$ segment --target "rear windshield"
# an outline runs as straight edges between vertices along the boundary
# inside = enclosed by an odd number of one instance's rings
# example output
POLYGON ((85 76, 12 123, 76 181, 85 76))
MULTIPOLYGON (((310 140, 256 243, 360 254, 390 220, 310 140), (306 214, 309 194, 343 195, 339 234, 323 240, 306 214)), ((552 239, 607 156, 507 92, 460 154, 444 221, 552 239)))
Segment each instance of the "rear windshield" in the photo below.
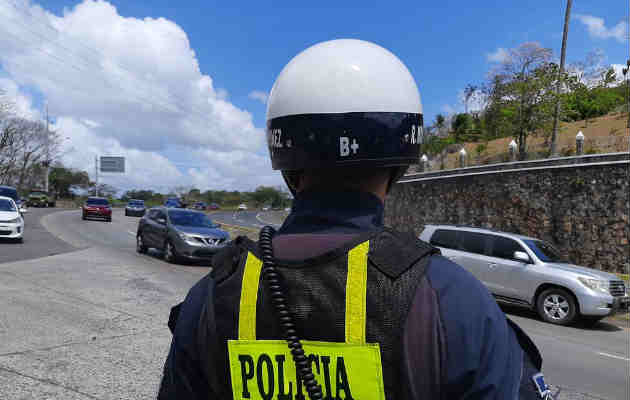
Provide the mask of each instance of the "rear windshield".
POLYGON ((0 188, 0 196, 9 197, 15 200, 19 199, 18 198, 17 190, 10 188, 0 188))
POLYGON ((88 199, 86 203, 88 205, 109 205, 109 203, 107 199, 88 199))
POLYGON ((11 201, 6 199, 0 199, 0 211, 16 211, 16 210, 14 202, 11 201))
POLYGON ((142 206, 144 205, 144 201, 140 200, 132 200, 134 201, 129 201, 129 203, 127 204, 134 206, 142 206))

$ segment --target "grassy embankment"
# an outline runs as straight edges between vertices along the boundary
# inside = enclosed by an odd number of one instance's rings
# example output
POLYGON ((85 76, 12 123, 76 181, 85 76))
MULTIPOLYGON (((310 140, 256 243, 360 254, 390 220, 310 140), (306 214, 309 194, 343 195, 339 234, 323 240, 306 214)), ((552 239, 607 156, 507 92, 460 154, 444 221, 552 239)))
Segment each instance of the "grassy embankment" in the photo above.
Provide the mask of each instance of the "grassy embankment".
MULTIPOLYGON (((569 156, 574 155, 575 147, 575 138, 578 131, 582 131, 585 137, 584 148, 585 154, 620 152, 629 151, 629 139, 627 133, 628 112, 614 112, 588 121, 581 120, 569 123, 561 123, 560 126, 557 145, 558 151, 561 156, 569 156)), ((511 136, 486 142, 472 142, 463 144, 468 154, 470 166, 487 164, 507 161, 509 159, 508 146, 513 139, 511 136), (478 153, 477 147, 486 144, 484 152, 478 153)), ((543 158, 549 147, 542 135, 529 135, 527 139, 527 148, 528 154, 531 159, 543 158)), ((454 152, 447 155, 445 159, 445 169, 457 168, 460 146, 453 147, 454 152)))

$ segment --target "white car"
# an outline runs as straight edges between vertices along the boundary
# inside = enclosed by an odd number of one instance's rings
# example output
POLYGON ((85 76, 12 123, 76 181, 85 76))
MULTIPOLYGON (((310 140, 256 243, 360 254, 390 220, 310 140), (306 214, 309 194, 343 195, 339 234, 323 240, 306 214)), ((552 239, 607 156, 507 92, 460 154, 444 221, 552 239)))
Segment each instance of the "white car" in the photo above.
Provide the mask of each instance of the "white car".
POLYGON ((0 196, 0 238, 14 239, 20 242, 23 240, 24 221, 20 212, 16 204, 12 198, 0 196))
POLYGON ((244 204, 240 204, 238 207, 239 212, 240 211, 245 210, 247 210, 247 206, 244 204))

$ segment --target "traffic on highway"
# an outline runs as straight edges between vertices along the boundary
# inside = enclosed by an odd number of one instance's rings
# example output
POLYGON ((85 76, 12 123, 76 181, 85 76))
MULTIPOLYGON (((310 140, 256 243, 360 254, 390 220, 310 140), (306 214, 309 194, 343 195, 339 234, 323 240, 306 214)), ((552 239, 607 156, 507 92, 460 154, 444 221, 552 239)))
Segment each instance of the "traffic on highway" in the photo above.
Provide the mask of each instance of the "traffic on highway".
POLYGON ((204 399, 265 400, 630 400, 630 10, 628 1, 398 1, 237 2, 117 0, 0 0, 0 400, 200 400, 204 399))
MULTIPOLYGON (((3 276, 1 296, 5 305, 2 321, 4 340, 0 346, 0 361, 11 359, 14 365, 27 367, 37 360, 57 382, 72 382, 73 387, 86 393, 96 393, 86 371, 58 367, 64 363, 89 362, 98 364, 98 375, 105 374, 128 384, 127 388, 150 397, 155 389, 163 361, 160 356, 171 339, 168 330, 164 331, 169 309, 200 278, 208 272, 210 263, 207 258, 181 257, 202 250, 212 253, 231 238, 216 225, 237 225, 256 229, 277 217, 278 211, 213 211, 209 214, 189 209, 159 207, 148 209, 144 217, 124 216, 125 208, 112 208, 111 223, 106 218, 82 221, 82 210, 38 208, 24 215, 24 244, 3 240, 0 244, 0 272, 3 276), (68 343, 64 350, 45 350, 59 340, 68 343), (137 371, 139 381, 132 383, 126 376, 130 370, 137 371), (24 319, 17 317, 19 308, 32 314, 24 319), (33 314, 31 307, 37 304, 46 308, 33 314), (25 309, 19 304, 28 298, 32 305, 25 309), (68 304, 73 304, 72 318, 68 319, 68 304), (149 223, 154 225, 152 233, 145 232, 149 223), (157 219, 166 219, 166 225, 158 225, 157 219), (121 354, 120 359, 112 359, 112 354, 121 354), (46 328, 45 336, 36 333, 46 328), (87 324, 83 317, 91 314, 87 324), (164 246, 170 239, 172 247, 164 246)), ((621 310, 616 318, 606 318, 596 323, 576 321, 566 326, 558 325, 529 308, 504 302, 503 310, 527 332, 541 349, 546 364, 545 375, 563 399, 622 399, 626 396, 630 351, 627 346, 630 327, 621 310)), ((467 257, 465 252, 447 252, 447 256, 467 257)), ((17 393, 14 389, 2 393, 17 393)))

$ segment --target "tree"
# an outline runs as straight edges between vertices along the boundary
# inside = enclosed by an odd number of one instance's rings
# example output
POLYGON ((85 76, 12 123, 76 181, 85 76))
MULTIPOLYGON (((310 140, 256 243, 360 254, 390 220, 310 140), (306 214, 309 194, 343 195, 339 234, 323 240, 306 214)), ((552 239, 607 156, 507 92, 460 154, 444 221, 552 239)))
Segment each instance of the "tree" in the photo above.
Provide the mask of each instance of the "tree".
POLYGON ((58 134, 47 130, 45 124, 39 121, 33 121, 11 116, 0 121, 0 183, 15 185, 20 190, 40 184, 44 177, 42 166, 58 154, 58 134))
POLYGON ((74 194, 72 188, 77 186, 84 187, 90 184, 88 172, 64 167, 61 163, 58 163, 53 166, 50 172, 50 186, 55 193, 61 197, 73 197, 74 194))
POLYGON ((201 198, 201 193, 199 189, 194 188, 190 190, 187 195, 188 198, 197 200, 201 198))
POLYGON ((465 113, 468 114, 469 110, 468 109, 470 100, 474 97, 476 92, 477 92, 478 88, 477 86, 472 84, 468 84, 464 90, 465 113))
POLYGON ((567 120, 585 120, 585 124, 588 124, 588 120, 608 113, 616 107, 624 103, 624 99, 623 90, 619 90, 615 87, 608 87, 617 80, 614 70, 611 68, 599 71, 599 77, 592 76, 585 80, 582 73, 573 74, 567 78, 567 85, 570 90, 564 97, 564 107, 567 120))
POLYGON ((566 49, 570 16, 572 0, 567 0, 567 5, 565 13, 561 53, 560 64, 556 86, 556 93, 558 96, 555 105, 553 125, 550 148, 550 154, 554 157, 557 153, 556 145, 557 139, 558 121, 560 110, 560 99, 559 95, 561 90, 561 86, 563 81, 565 61, 566 57, 566 49))
POLYGON ((446 118, 441 114, 439 114, 435 116, 435 125, 438 131, 438 135, 440 135, 444 129, 444 125, 446 122, 446 118))
MULTIPOLYGON (((99 196, 104 197, 114 197, 118 191, 119 190, 109 184, 105 184, 101 183, 102 184, 98 184, 98 190, 99 196)), ((91 194, 94 195, 95 191, 93 186, 90 190, 91 194)))
POLYGON ((558 66, 550 61, 552 54, 551 49, 543 48, 538 43, 526 43, 510 51, 510 55, 491 76, 490 92, 488 97, 489 107, 493 108, 492 117, 496 118, 495 125, 499 125, 507 131, 510 135, 515 137, 519 146, 519 159, 526 159, 526 142, 528 134, 549 129, 552 122, 553 110, 558 94, 553 90, 558 74, 558 66))
POLYGON ((473 120, 470 114, 465 113, 461 113, 456 115, 453 121, 452 126, 455 142, 459 143, 467 138, 468 133, 472 130, 473 125, 472 124, 473 120))

